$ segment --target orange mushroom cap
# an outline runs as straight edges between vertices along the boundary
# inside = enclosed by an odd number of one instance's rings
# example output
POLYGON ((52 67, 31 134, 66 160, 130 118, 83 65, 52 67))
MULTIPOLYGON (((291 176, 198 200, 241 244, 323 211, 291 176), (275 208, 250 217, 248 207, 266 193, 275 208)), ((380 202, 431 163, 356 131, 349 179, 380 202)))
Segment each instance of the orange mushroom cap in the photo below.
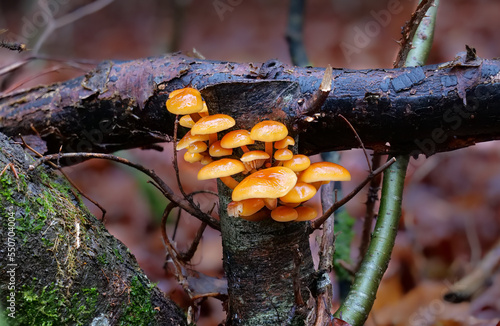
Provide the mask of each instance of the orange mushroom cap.
POLYGON ((235 125, 235 120, 231 117, 227 115, 223 114, 216 114, 201 118, 191 129, 192 135, 211 134, 219 132, 223 130, 229 129, 235 125))
POLYGON ((264 200, 259 198, 253 198, 240 201, 233 201, 228 204, 227 209, 228 215, 237 217, 244 216, 248 216, 252 215, 256 213, 264 207, 264 200))
POLYGON ((242 172, 245 168, 242 162, 238 161, 240 160, 224 158, 216 161, 214 161, 203 167, 199 171, 197 176, 198 180, 205 180, 224 177, 233 175, 242 172))
POLYGON ((193 88, 185 88, 173 91, 169 96, 169 98, 166 102, 166 106, 168 111, 172 113, 177 115, 182 114, 188 114, 200 112, 203 108, 203 104, 200 92, 193 88))
POLYGON ((294 155, 290 160, 283 162, 283 166, 291 169, 296 172, 298 172, 302 171, 306 169, 311 165, 310 160, 307 156, 300 154, 296 155, 294 155))
POLYGON ((294 221, 308 221, 313 219, 317 217, 317 212, 314 208, 306 206, 300 206, 295 208, 296 212, 297 210, 298 215, 297 219, 294 221))
POLYGON ((308 200, 312 198, 316 194, 317 190, 313 185, 303 182, 299 182, 284 196, 280 197, 280 200, 285 203, 300 203, 308 200))
POLYGON ((238 201, 250 198, 278 198, 285 195, 295 186, 297 179, 296 174, 290 169, 282 167, 274 167, 258 171, 248 176, 242 181, 238 185, 233 191, 232 196, 232 201, 238 201))
POLYGON ((293 158, 293 152, 285 148, 281 149, 278 149, 274 154, 274 159, 278 161, 285 161, 289 160, 293 158))
POLYGON ((195 153, 187 152, 184 155, 184 160, 190 163, 194 163, 202 160, 204 156, 199 153, 195 153))
POLYGON ((221 140, 221 146, 224 148, 235 148, 244 146, 254 144, 254 140, 250 138, 250 132, 247 130, 242 129, 240 130, 234 130, 227 133, 221 140))
POLYGON ((209 155, 203 155, 203 157, 200 162, 202 165, 206 165, 214 161, 213 160, 209 155))
POLYGON ((291 145, 295 145, 295 140, 290 136, 286 136, 285 138, 279 141, 275 142, 274 147, 277 149, 281 149, 286 148, 291 145))
POLYGON ((192 128, 192 127, 195 123, 191 117, 190 115, 183 115, 179 120, 179 124, 184 127, 188 128, 192 128))
POLYGON ((195 153, 201 153, 207 150, 208 146, 207 145, 204 141, 198 141, 191 143, 188 147, 188 152, 195 153))
POLYGON ((330 162, 318 162, 312 164, 305 170, 300 174, 299 178, 299 182, 303 182, 310 183, 321 181, 347 181, 351 180, 351 176, 347 169, 337 164, 330 162))
POLYGON ((278 141, 284 139, 288 135, 288 131, 286 126, 281 123, 276 121, 266 120, 267 121, 262 121, 258 123, 252 128, 250 133, 250 137, 254 140, 265 142, 273 142, 278 141))
POLYGON ((297 219, 298 215, 297 211, 293 208, 286 206, 278 206, 278 207, 272 210, 271 213, 271 218, 276 221, 281 222, 286 222, 293 221, 297 219))
POLYGON ((217 141, 210 146, 209 151, 210 156, 214 157, 218 157, 227 156, 232 154, 233 150, 231 149, 224 148, 220 146, 220 141, 217 141))
POLYGON ((177 150, 181 150, 188 147, 190 144, 199 141, 206 141, 209 139, 208 135, 192 135, 190 130, 185 135, 177 144, 176 148, 177 150))
POLYGON ((269 158, 270 156, 266 152, 258 150, 253 150, 255 151, 250 151, 243 154, 240 159, 243 162, 248 162, 256 160, 264 159, 264 160, 269 158))

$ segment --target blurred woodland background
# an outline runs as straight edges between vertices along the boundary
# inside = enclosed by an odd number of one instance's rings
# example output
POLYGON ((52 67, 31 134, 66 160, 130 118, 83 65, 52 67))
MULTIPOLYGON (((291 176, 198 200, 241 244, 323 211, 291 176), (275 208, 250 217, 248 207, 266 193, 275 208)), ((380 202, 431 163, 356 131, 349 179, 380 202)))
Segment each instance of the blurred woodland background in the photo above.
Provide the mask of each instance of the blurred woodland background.
MULTIPOLYGON (((260 63, 274 58, 291 64, 286 38, 289 2, 272 0, 207 1, 195 0, 94 1, 82 0, 2 1, 0 5, 0 29, 8 29, 1 37, 8 41, 25 42, 29 50, 21 53, 0 49, 0 91, 4 93, 23 88, 65 80, 84 74, 103 59, 127 60, 177 51, 192 52, 194 48, 208 59, 260 63), (27 61, 33 55, 39 59, 27 61)), ((500 143, 490 142, 465 149, 411 161, 403 200, 403 216, 391 262, 367 325, 496 325, 500 318, 500 273, 491 275, 491 285, 469 302, 454 304, 444 302, 441 297, 453 283, 468 274, 500 237, 500 143)), ((311 65, 350 68, 391 68, 397 52, 401 28, 416 7, 417 1, 399 0, 309 0, 305 12, 304 42, 311 65), (346 55, 345 45, 355 45, 357 33, 374 24, 367 42, 357 46, 357 52, 346 55), (399 11, 390 15, 384 27, 375 18, 377 12, 397 3, 399 11)), ((165 253, 159 227, 162 212, 167 202, 140 172, 103 160, 92 160, 65 169, 71 179, 106 209, 106 228, 130 249, 150 279, 182 306, 186 306, 187 300, 171 272, 165 269, 165 253)), ((468 45, 476 48, 480 58, 500 57, 500 2, 493 0, 441 0, 429 64, 450 61, 468 45)), ((175 189, 176 182, 172 166, 172 147, 162 143, 163 151, 134 149, 116 154, 153 169, 175 189)), ((223 277, 221 239, 218 232, 207 228, 194 260, 194 268, 212 276, 223 277)), ((342 164, 352 173, 353 181, 343 183, 347 192, 366 176, 366 163, 360 150, 342 152, 342 164)), ((365 213, 366 193, 361 193, 346 205, 348 213, 356 219, 351 254, 353 261, 357 260, 361 218, 365 213)), ((181 180, 188 192, 194 189, 215 190, 215 183, 196 181, 199 164, 189 165, 181 163, 181 180)), ((200 221, 183 214, 174 239, 185 250, 195 235, 200 221)), ((219 300, 208 299, 203 306, 198 325, 218 325, 225 317, 219 300)), ((211 209, 216 197, 205 195, 198 197, 203 209, 211 209)), ((103 213, 88 201, 88 206, 98 218, 103 213)), ((168 232, 172 236, 175 219, 171 217, 168 232)), ((317 245, 311 236, 312 249, 317 245)))

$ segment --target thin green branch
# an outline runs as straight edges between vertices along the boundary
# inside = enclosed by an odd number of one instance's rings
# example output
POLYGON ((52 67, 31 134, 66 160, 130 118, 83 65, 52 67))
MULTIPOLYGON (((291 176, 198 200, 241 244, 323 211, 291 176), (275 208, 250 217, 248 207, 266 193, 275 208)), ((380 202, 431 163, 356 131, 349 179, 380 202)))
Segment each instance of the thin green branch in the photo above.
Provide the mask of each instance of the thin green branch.
POLYGON ((379 284, 387 268, 394 244, 401 211, 402 194, 408 161, 408 155, 401 155, 396 158, 396 162, 389 167, 384 173, 382 199, 380 204, 379 215, 368 251, 364 258, 350 291, 346 299, 334 316, 340 318, 354 326, 359 325, 363 325, 373 305, 375 299, 379 284))
MULTIPOLYGON (((336 318, 340 318, 354 326, 363 325, 373 305, 379 285, 388 266, 394 244, 401 213, 401 204, 405 177, 410 155, 400 155, 396 157, 396 161, 384 174, 381 199, 378 218, 371 241, 347 298, 335 314, 336 318)), ((414 66, 425 62, 429 53, 432 43, 437 10, 438 0, 435 0, 434 5, 430 6, 426 14, 418 25, 417 31, 404 31, 407 35, 412 33, 414 36, 410 45, 404 43, 398 56, 398 65, 403 61, 405 66, 414 66), (408 46, 412 47, 409 51, 408 46)), ((417 17, 418 10, 429 4, 429 0, 422 0, 412 18, 417 17)))

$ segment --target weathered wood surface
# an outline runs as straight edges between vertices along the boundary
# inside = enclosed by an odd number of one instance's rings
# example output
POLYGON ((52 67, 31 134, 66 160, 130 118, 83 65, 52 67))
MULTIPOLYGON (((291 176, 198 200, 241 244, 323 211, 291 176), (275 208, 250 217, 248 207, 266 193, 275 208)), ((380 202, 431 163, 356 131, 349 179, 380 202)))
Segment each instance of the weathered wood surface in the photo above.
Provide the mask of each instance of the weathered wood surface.
POLYGON ((321 109, 312 113, 305 104, 320 84, 324 70, 320 68, 298 68, 275 61, 263 63, 236 63, 202 60, 173 54, 158 57, 122 62, 106 61, 84 76, 64 82, 17 92, 0 98, 0 130, 10 136, 39 133, 47 143, 48 152, 58 152, 61 145, 64 152, 82 151, 111 152, 120 149, 144 146, 167 139, 172 134, 174 117, 167 112, 164 105, 170 91, 189 85, 201 89, 211 111, 218 111, 222 107, 236 117, 240 127, 249 128, 257 121, 267 118, 283 120, 296 133, 300 134, 299 151, 309 154, 332 150, 344 150, 359 146, 352 132, 337 115, 341 114, 351 122, 367 147, 383 152, 421 152, 430 155, 436 152, 453 150, 481 142, 500 138, 500 61, 478 59, 469 64, 454 63, 441 67, 436 65, 414 68, 355 70, 333 69, 333 90, 321 109))

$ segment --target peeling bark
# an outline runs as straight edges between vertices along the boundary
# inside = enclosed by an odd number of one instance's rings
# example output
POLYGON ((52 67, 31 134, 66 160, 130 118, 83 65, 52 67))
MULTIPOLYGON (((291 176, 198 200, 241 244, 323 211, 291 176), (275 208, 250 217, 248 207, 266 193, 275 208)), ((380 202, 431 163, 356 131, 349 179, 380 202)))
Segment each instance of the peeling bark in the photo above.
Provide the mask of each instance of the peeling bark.
POLYGON ((170 91, 189 85, 202 90, 212 112, 228 105, 239 121, 239 126, 247 128, 265 118, 276 118, 286 121, 299 136, 299 151, 308 154, 332 150, 343 150, 357 147, 358 143, 350 130, 337 115, 342 114, 352 123, 366 146, 382 153, 389 152, 423 153, 427 155, 469 146, 477 142, 500 139, 500 130, 497 123, 500 119, 500 60, 479 60, 467 65, 454 62, 441 66, 434 65, 414 68, 354 70, 335 69, 333 73, 334 89, 320 110, 311 113, 303 104, 319 86, 325 69, 317 68, 300 68, 286 65, 277 61, 269 61, 263 64, 219 62, 191 58, 177 54, 159 57, 123 62, 106 61, 86 75, 64 82, 17 92, 0 98, 0 130, 10 136, 39 133, 46 142, 50 153, 58 152, 61 145, 64 152, 79 151, 110 152, 120 149, 147 146, 153 143, 167 140, 172 134, 174 117, 165 110, 164 104, 170 91))

